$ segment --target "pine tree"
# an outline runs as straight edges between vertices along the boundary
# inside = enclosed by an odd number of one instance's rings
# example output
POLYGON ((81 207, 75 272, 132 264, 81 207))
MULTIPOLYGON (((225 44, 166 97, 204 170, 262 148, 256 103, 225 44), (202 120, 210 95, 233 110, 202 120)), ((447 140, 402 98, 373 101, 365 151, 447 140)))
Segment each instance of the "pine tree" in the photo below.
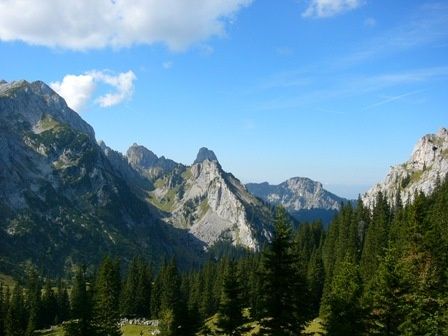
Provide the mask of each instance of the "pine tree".
POLYGON ((75 274, 74 281, 71 293, 71 306, 72 310, 71 312, 72 320, 64 324, 65 336, 95 336, 94 328, 92 326, 92 320, 91 315, 92 311, 91 306, 91 301, 87 289, 87 285, 85 271, 85 267, 78 267, 75 274))
POLYGON ((138 261, 135 257, 131 262, 128 268, 127 275, 126 279, 124 283, 123 288, 121 295, 121 304, 120 302, 121 310, 121 314, 126 317, 137 317, 137 305, 136 297, 138 282, 139 274, 138 261))
POLYGON ((336 336, 343 336, 352 335, 350 336, 362 335, 363 327, 363 312, 360 303, 360 298, 362 290, 360 285, 361 281, 359 274, 358 267, 349 261, 343 261, 332 279, 331 290, 325 300, 326 313, 324 317, 326 321, 326 328, 329 335, 336 336))
POLYGON ((173 258, 171 261, 164 264, 158 276, 156 281, 158 285, 160 293, 160 297, 159 316, 161 320, 160 323, 161 330, 163 335, 187 335, 187 330, 184 319, 187 314, 187 308, 185 300, 180 291, 181 280, 177 268, 175 260, 173 258))
POLYGON ((240 281, 235 261, 230 261, 227 266, 224 277, 220 303, 218 314, 218 321, 217 325, 221 332, 227 335, 241 335, 241 331, 240 328, 244 322, 244 318, 242 313, 243 305, 240 281))
POLYGON ((121 330, 119 324, 120 317, 119 310, 120 288, 121 282, 119 261, 106 257, 100 266, 95 286, 95 296, 94 319, 98 335, 121 336, 121 330))
POLYGON ((152 286, 152 274, 151 269, 147 263, 141 258, 134 258, 129 265, 126 279, 124 283, 121 295, 121 302, 120 304, 122 316, 133 317, 137 316, 142 317, 150 317, 151 288, 152 286))
POLYGON ((136 303, 137 315, 143 317, 150 317, 150 307, 152 287, 153 277, 151 266, 146 262, 142 259, 139 260, 138 275, 136 293, 136 303))
POLYGON ((366 288, 369 289, 369 281, 375 273, 378 267, 380 259, 383 255, 388 242, 388 234, 391 221, 391 211, 386 199, 380 191, 377 196, 375 206, 372 212, 372 218, 366 233, 360 264, 360 270, 363 281, 367 284, 366 288))
POLYGON ((43 314, 42 321, 43 327, 48 327, 56 322, 56 317, 58 309, 57 300, 56 296, 52 288, 51 282, 48 278, 45 283, 42 299, 42 306, 43 314))
POLYGON ((17 283, 13 290, 5 321, 5 326, 6 336, 21 336, 25 335, 26 328, 28 319, 27 313, 25 307, 25 303, 22 286, 18 285, 17 283))
POLYGON ((10 298, 6 298, 5 296, 5 292, 4 288, 3 283, 0 282, 0 336, 5 336, 5 330, 6 306, 7 306, 6 301, 10 298))
POLYGON ((55 323, 58 324, 68 320, 70 317, 70 302, 68 293, 67 289, 64 285, 61 278, 59 278, 57 284, 57 288, 56 297, 57 307, 55 319, 55 323))
POLYGON ((33 335, 34 331, 42 327, 42 311, 41 292, 42 288, 38 273, 34 268, 29 268, 27 278, 26 297, 26 304, 28 312, 28 319, 26 331, 26 335, 33 335))
POLYGON ((406 279, 403 268, 397 256, 396 250, 392 249, 388 249, 385 256, 381 262, 375 277, 370 295, 372 296, 372 305, 370 308, 371 312, 369 330, 369 334, 373 335, 396 336, 401 335, 399 328, 403 321, 406 314, 404 308, 404 299, 409 289, 409 285, 405 283, 406 279))
POLYGON ((263 297, 263 313, 264 317, 262 321, 263 328, 265 333, 277 335, 296 335, 303 322, 303 315, 299 315, 299 308, 296 299, 301 293, 297 291, 297 284, 298 278, 295 266, 296 259, 292 252, 292 238, 291 227, 286 219, 286 214, 284 208, 278 208, 276 212, 275 224, 272 242, 265 251, 263 255, 262 265, 263 297))

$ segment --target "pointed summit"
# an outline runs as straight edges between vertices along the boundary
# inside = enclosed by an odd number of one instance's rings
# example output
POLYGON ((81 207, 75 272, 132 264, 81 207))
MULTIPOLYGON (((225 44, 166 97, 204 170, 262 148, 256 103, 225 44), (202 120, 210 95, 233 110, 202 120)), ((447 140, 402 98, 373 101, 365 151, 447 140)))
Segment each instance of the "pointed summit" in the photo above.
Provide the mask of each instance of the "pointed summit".
POLYGON ((126 155, 130 164, 133 166, 137 165, 143 168, 150 168, 154 166, 157 162, 159 158, 151 151, 145 147, 134 143, 127 151, 126 155))
POLYGON ((1 81, 0 88, 0 119, 4 118, 6 120, 13 118, 17 118, 18 115, 35 129, 39 127, 38 123, 46 117, 50 117, 55 121, 67 125, 76 130, 86 134, 94 141, 95 135, 93 128, 88 124, 74 111, 68 107, 64 99, 51 89, 48 85, 41 81, 37 81, 30 83, 24 80, 20 80, 7 83, 1 81))
POLYGON ((205 147, 201 147, 197 155, 196 159, 193 164, 201 163, 206 160, 219 162, 214 152, 205 147))

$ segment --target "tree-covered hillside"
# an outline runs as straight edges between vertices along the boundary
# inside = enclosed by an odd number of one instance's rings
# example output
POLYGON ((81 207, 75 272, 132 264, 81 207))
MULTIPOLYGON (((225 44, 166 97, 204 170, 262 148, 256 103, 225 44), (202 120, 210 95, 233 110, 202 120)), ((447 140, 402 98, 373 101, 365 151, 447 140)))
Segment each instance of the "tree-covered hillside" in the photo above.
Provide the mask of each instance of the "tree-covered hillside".
POLYGON ((28 270, 28 279, 13 288, 2 286, 0 293, 0 335, 32 335, 33 330, 62 323, 66 335, 120 335, 119 322, 121 318, 135 318, 158 319, 161 335, 243 335, 248 334, 271 335, 299 335, 313 318, 320 316, 328 335, 448 335, 448 182, 446 181, 430 196, 416 195, 414 203, 404 206, 398 198, 392 208, 380 193, 372 210, 365 208, 360 200, 356 206, 345 204, 326 232, 319 223, 303 224, 294 233, 282 208, 277 211, 273 240, 262 253, 248 253, 235 260, 224 257, 212 259, 199 270, 180 273, 174 260, 167 261, 157 270, 141 258, 136 258, 123 269, 117 260, 106 258, 98 270, 91 272, 82 267, 62 280, 43 279, 34 269, 28 270))

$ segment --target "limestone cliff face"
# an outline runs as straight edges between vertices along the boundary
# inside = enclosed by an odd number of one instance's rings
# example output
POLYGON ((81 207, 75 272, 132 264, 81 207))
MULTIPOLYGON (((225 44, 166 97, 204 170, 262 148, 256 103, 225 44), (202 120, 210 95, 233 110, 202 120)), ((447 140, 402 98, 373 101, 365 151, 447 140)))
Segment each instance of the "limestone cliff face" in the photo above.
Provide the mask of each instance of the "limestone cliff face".
POLYGON ((308 178, 298 177, 294 177, 278 185, 271 185, 266 182, 264 183, 250 183, 246 185, 249 191, 255 195, 271 203, 282 206, 289 210, 296 211, 304 209, 312 209, 314 208, 330 210, 339 210, 341 203, 344 199, 333 194, 324 189, 321 183, 312 180, 308 178))
POLYGON ((97 144, 93 130, 79 115, 68 107, 63 99, 44 83, 20 81, 9 83, 0 81, 0 271, 7 272, 21 269, 21 263, 33 261, 41 268, 59 272, 75 263, 95 264, 106 254, 120 256, 124 261, 138 254, 153 258, 155 263, 163 255, 177 256, 181 263, 193 262, 199 258, 203 244, 187 232, 176 229, 160 220, 157 213, 138 197, 134 185, 143 185, 141 176, 131 167, 123 156, 107 147, 104 143, 97 144))
POLYGON ((283 206, 293 217, 299 221, 304 221, 308 222, 317 220, 321 220, 325 224, 329 224, 339 209, 342 202, 349 202, 346 199, 339 197, 324 189, 321 183, 304 177, 294 177, 278 185, 271 185, 267 182, 261 183, 250 183, 246 185, 247 189, 254 195, 271 204, 283 206))
POLYGON ((178 164, 173 170, 168 170, 153 182, 155 189, 150 192, 148 199, 151 203, 159 208, 165 221, 169 222, 176 227, 186 229, 199 239, 209 245, 221 240, 227 241, 233 244, 247 247, 257 251, 265 241, 269 240, 270 236, 272 220, 270 210, 248 192, 242 183, 230 174, 223 171, 214 153, 206 148, 201 148, 192 166, 185 166, 178 164))
POLYGON ((134 143, 127 151, 126 156, 128 161, 131 166, 149 179, 153 180, 158 178, 165 174, 170 172, 177 168, 182 169, 183 165, 175 162, 172 160, 168 159, 163 156, 159 157, 151 151, 143 146, 134 143))
POLYGON ((448 129, 442 128, 435 134, 428 134, 421 138, 415 146, 411 158, 405 163, 392 167, 390 171, 384 180, 374 186, 366 193, 361 197, 366 206, 371 207, 375 204, 376 195, 380 192, 388 199, 389 203, 393 204, 399 194, 404 204, 411 202, 417 193, 422 192, 426 195, 431 194, 439 182, 444 180, 448 172, 448 129))

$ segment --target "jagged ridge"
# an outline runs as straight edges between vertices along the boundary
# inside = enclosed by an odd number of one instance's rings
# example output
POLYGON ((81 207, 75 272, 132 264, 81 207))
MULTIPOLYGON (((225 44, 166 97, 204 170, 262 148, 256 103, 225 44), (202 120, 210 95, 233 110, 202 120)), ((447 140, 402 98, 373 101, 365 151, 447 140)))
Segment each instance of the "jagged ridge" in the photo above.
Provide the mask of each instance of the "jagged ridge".
POLYGON ((369 207, 373 207, 378 193, 381 192, 387 199, 390 204, 394 204, 399 194, 402 203, 406 204, 412 201, 417 193, 422 192, 426 195, 431 194, 437 185, 445 179, 448 172, 448 129, 442 128, 435 134, 428 134, 421 138, 415 146, 411 158, 404 163, 392 167, 390 171, 384 180, 374 186, 367 192, 362 197, 364 204, 369 207))

